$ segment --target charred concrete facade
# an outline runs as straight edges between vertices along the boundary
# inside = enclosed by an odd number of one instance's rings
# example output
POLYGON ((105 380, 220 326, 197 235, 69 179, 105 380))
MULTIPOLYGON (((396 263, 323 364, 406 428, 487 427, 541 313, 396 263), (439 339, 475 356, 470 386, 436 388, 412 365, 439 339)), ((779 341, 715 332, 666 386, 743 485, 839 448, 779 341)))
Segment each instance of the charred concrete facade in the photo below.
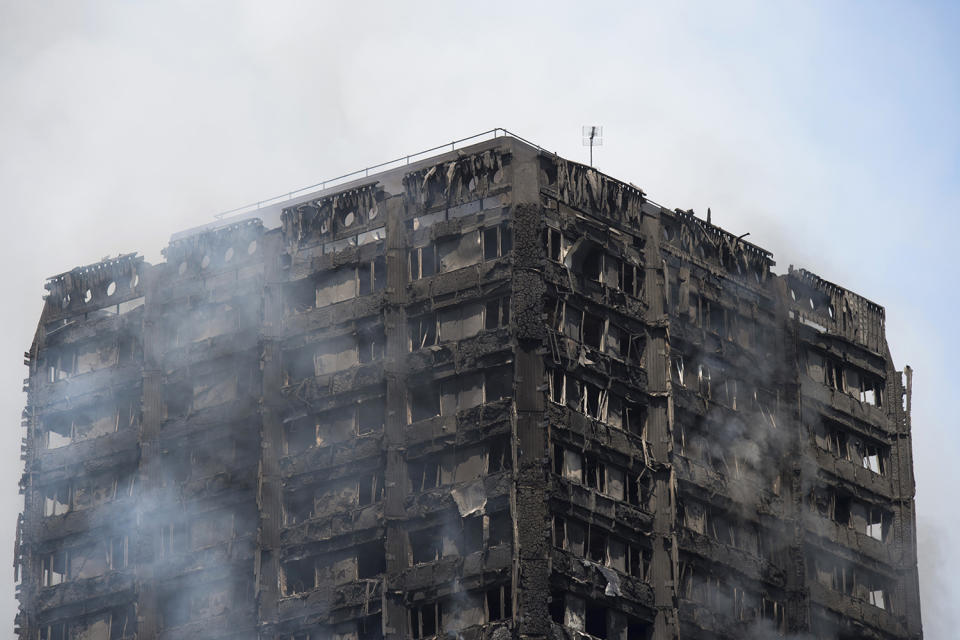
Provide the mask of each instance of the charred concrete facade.
POLYGON ((883 308, 803 269, 775 276, 771 254, 687 212, 662 208, 634 187, 506 136, 290 202, 277 228, 252 218, 174 237, 156 266, 130 254, 53 277, 28 363, 24 495, 15 562, 20 582, 19 637, 25 640, 227 638, 290 640, 459 637, 643 639, 803 637, 884 640, 921 638, 910 438, 910 370, 896 371, 885 341, 883 308))

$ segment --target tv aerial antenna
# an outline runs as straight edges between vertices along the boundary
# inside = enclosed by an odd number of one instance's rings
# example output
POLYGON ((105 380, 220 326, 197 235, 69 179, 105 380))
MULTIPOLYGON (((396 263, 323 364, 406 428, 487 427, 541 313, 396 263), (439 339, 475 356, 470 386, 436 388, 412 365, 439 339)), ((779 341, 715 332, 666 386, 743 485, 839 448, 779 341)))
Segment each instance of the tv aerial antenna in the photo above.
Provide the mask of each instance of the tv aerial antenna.
POLYGON ((594 146, 602 146, 603 140, 602 136, 603 132, 603 126, 586 125, 582 127, 583 142, 583 146, 590 146, 590 166, 593 167, 593 150, 594 146))

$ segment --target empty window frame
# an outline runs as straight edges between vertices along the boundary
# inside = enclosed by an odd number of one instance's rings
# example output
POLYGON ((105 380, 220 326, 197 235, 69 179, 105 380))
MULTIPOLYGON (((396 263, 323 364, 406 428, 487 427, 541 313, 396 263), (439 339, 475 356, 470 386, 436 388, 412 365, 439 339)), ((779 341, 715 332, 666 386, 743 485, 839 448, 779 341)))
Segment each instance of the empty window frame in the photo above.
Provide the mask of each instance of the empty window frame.
POLYGON ((386 340, 384 332, 382 328, 365 331, 360 333, 357 340, 358 355, 359 363, 366 364, 378 361, 383 359, 386 340))
POLYGON ((414 248, 410 250, 409 259, 409 272, 411 281, 433 276, 437 273, 437 260, 436 247, 433 243, 428 245, 414 248))
POLYGON ((160 525, 157 541, 157 545, 160 558, 170 558, 186 552, 188 548, 189 536, 188 530, 186 524, 182 522, 171 522, 160 525))
POLYGON ((373 260, 363 261, 359 263, 357 268, 358 276, 358 292, 360 296, 383 290, 386 286, 386 260, 384 256, 377 256, 373 260))
POLYGON ((440 309, 437 313, 439 340, 444 342, 464 339, 477 335, 484 327, 484 304, 480 302, 470 302, 440 309))
POLYGON ((489 330, 504 327, 508 327, 510 323, 510 297, 501 297, 490 300, 485 303, 484 316, 484 329, 489 330))
POLYGON ((441 602, 433 602, 409 608, 410 637, 417 640, 434 637, 442 627, 442 623, 443 614, 441 602))
POLYGON ((878 475, 885 475, 890 447, 868 439, 855 433, 840 423, 818 416, 818 421, 813 428, 814 439, 818 447, 841 459, 850 461, 878 475))
POLYGON ((624 501, 630 501, 634 498, 632 489, 629 485, 637 477, 617 467, 605 464, 592 454, 585 454, 555 444, 553 452, 553 464, 555 473, 572 482, 583 485, 611 498, 624 501))
POLYGON ((85 545, 54 551, 41 557, 41 586, 54 586, 66 581, 85 579, 99 576, 109 571, 122 569, 127 566, 128 556, 127 536, 116 536, 85 545))
POLYGON ((495 227, 486 228, 482 230, 483 255, 485 261, 508 255, 512 249, 512 233, 508 222, 503 222, 495 227))
POLYGON ((119 399, 114 403, 106 403, 49 415, 43 418, 43 443, 45 449, 53 449, 68 445, 74 442, 84 441, 133 427, 137 422, 139 414, 131 399, 119 399))
POLYGON ((491 402, 511 397, 513 392, 513 365, 507 365, 450 377, 408 388, 408 422, 412 423, 440 415, 455 415, 457 411, 477 406, 485 402, 491 402))
POLYGON ((565 244, 562 233, 557 229, 550 227, 545 227, 543 234, 543 244, 547 258, 556 262, 561 262, 565 256, 565 244))
POLYGON ((435 313, 428 313, 412 318, 408 321, 408 325, 410 332, 410 349, 413 351, 438 344, 438 330, 437 317, 435 313))
POLYGON ((282 574, 283 580, 282 584, 284 596, 288 596, 306 592, 316 588, 316 571, 315 560, 312 556, 308 558, 290 560, 283 563, 282 568, 282 574))
POLYGON ((512 616, 512 597, 510 585, 502 585, 492 589, 488 589, 485 594, 486 614, 486 618, 487 622, 491 622, 510 619, 512 616))

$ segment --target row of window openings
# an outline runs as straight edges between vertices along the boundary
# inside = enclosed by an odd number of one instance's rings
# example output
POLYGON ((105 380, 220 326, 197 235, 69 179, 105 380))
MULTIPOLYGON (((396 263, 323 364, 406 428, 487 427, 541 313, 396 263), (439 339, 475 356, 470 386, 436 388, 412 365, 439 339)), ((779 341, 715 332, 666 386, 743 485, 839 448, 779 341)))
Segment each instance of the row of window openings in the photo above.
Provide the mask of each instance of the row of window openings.
POLYGON ((362 545, 344 553, 329 554, 319 557, 311 557, 284 562, 283 566, 281 587, 284 597, 310 591, 321 585, 340 585, 359 580, 374 579, 385 571, 385 553, 381 542, 362 545))
MULTIPOLYGON (((157 599, 158 622, 159 630, 164 631, 196 621, 224 615, 230 610, 232 603, 236 602, 241 588, 223 581, 211 584, 206 584, 196 588, 190 588, 190 583, 161 591, 157 599)), ((183 635, 168 633, 167 637, 183 637, 183 635)))
POLYGON ((76 409, 59 413, 49 414, 42 419, 43 431, 43 445, 45 449, 55 449, 77 442, 85 441, 126 429, 131 429, 139 425, 139 401, 129 400, 120 400, 116 405, 109 403, 85 409, 76 409))
POLYGON ((498 437, 485 444, 459 448, 455 451, 446 451, 409 462, 407 465, 411 491, 415 493, 432 489, 451 484, 470 481, 485 477, 490 474, 502 472, 512 468, 512 452, 508 437, 498 437))
MULTIPOLYGON (((608 254, 600 247, 592 244, 577 257, 575 267, 587 280, 601 284, 639 298, 643 296, 643 268, 608 254)), ((543 244, 546 256, 554 262, 564 263, 571 247, 560 231, 548 226, 543 233, 543 244)))
POLYGON ((459 236, 440 239, 436 243, 411 249, 409 255, 409 272, 411 281, 428 277, 508 255, 512 249, 512 234, 508 224, 504 222, 497 226, 466 232, 459 236))
POLYGON ((43 502, 43 513, 45 517, 62 515, 69 512, 87 509, 113 500, 119 496, 133 494, 135 484, 134 475, 130 474, 119 480, 116 476, 102 475, 97 475, 49 486, 42 490, 43 502))
POLYGON ((554 623, 579 632, 580 637, 586 636, 600 640, 649 640, 652 630, 651 626, 613 609, 608 608, 599 603, 590 602, 571 593, 551 592, 549 608, 550 617, 554 623))
POLYGON ((878 475, 884 475, 889 457, 890 446, 870 441, 850 432, 845 428, 830 421, 823 421, 813 429, 815 443, 820 449, 832 453, 835 457, 852 462, 878 475))
POLYGON ((756 320, 726 307, 719 303, 708 299, 696 293, 690 292, 688 298, 686 307, 683 301, 679 300, 680 294, 679 286, 674 283, 671 287, 671 295, 678 313, 687 316, 692 324, 709 332, 729 340, 737 342, 747 349, 757 345, 759 329, 756 320))
POLYGON ((676 385, 697 390, 702 396, 731 409, 741 411, 751 409, 759 411, 770 426, 776 428, 776 413, 778 405, 778 397, 775 391, 765 390, 728 376, 721 367, 698 363, 693 371, 686 371, 687 360, 683 354, 675 352, 671 355, 671 381, 676 385))
POLYGON ((98 577, 110 571, 123 569, 128 566, 128 540, 126 536, 108 538, 87 545, 58 550, 41 556, 41 586, 46 587, 54 586, 69 581, 98 577))
POLYGON ((894 515, 888 510, 859 501, 849 496, 830 489, 825 490, 821 489, 813 492, 810 497, 810 507, 825 518, 829 518, 840 526, 848 528, 882 542, 888 539, 894 515))
POLYGON ((139 355, 141 348, 133 338, 124 336, 108 343, 99 342, 99 346, 87 345, 50 347, 44 357, 46 365, 46 381, 52 383, 75 376, 115 366, 124 365, 134 361, 139 355))
POLYGON ((512 522, 508 510, 484 516, 468 516, 457 521, 409 532, 410 550, 408 558, 410 566, 433 562, 445 557, 460 557, 489 548, 512 543, 512 522))
POLYGON ((550 369, 549 374, 549 396, 552 402, 567 406, 591 418, 604 422, 612 427, 624 430, 641 437, 645 436, 647 417, 646 406, 630 402, 595 385, 577 378, 559 369, 550 369))
POLYGON ((759 529, 756 524, 745 522, 736 522, 720 511, 695 501, 685 501, 681 506, 681 516, 684 526, 692 531, 710 538, 719 543, 756 556, 761 553, 759 529))
POLYGON ((505 585, 480 592, 466 591, 446 599, 409 608, 409 637, 415 640, 424 640, 428 638, 457 636, 460 631, 472 626, 512 619, 512 595, 510 585, 505 585))
POLYGON ((365 296, 385 289, 387 278, 385 256, 379 256, 369 260, 362 261, 355 265, 343 266, 322 273, 317 276, 302 279, 288 285, 286 300, 286 310, 288 314, 301 312, 314 308, 320 308, 361 296, 365 296))
POLYGON ((411 318, 408 322, 410 334, 409 350, 414 351, 444 342, 464 339, 476 335, 482 330, 491 330, 509 326, 510 319, 509 297, 503 297, 481 302, 468 303, 411 318))
POLYGON ((784 605, 778 600, 746 590, 690 563, 681 563, 679 591, 680 597, 697 603, 719 613, 724 613, 732 619, 742 621, 767 620, 778 632, 784 633, 786 624, 784 605))
POLYGON ((886 580, 864 569, 852 565, 845 561, 832 559, 825 557, 816 556, 808 558, 809 578, 825 587, 863 601, 880 609, 890 610, 890 604, 888 596, 889 590, 886 580))
POLYGON ((353 477, 327 482, 320 486, 287 493, 284 498, 284 524, 289 526, 301 523, 313 517, 335 511, 366 507, 383 499, 384 485, 383 472, 363 474, 357 477, 353 477))
POLYGON ((211 477, 219 474, 228 473, 235 463, 238 456, 238 442, 233 439, 227 439, 201 447, 194 447, 163 451, 161 461, 161 484, 168 487, 194 480, 211 477))
POLYGON ((131 606, 119 607, 100 613, 73 620, 41 624, 36 633, 35 640, 135 640, 137 633, 137 618, 135 608, 131 606))
POLYGON ((349 405, 335 408, 316 414, 287 419, 284 424, 285 442, 285 454, 292 455, 302 452, 312 447, 320 447, 345 441, 354 436, 362 436, 383 432, 385 417, 384 397, 378 396, 349 405))
POLYGON ((513 391, 512 366, 505 366, 478 372, 462 374, 408 388, 408 424, 438 416, 454 415, 459 411, 512 396, 513 391))
POLYGON ((648 580, 651 557, 650 550, 625 541, 608 533, 605 529, 575 520, 553 516, 553 543, 555 547, 566 551, 578 558, 585 559, 642 580, 648 580))
POLYGON ((382 615, 377 613, 356 620, 317 630, 303 631, 279 636, 278 640, 384 640, 383 630, 382 615))
POLYGON ((588 347, 643 366, 644 360, 645 337, 631 334, 609 320, 577 308, 562 301, 547 299, 545 303, 545 311, 549 327, 588 347))
POLYGON ((831 388, 845 393, 857 399, 862 403, 879 407, 883 407, 883 399, 884 385, 882 380, 855 367, 842 363, 838 360, 813 350, 807 350, 807 372, 811 378, 831 388))
MULTIPOLYGON (((180 306, 164 317, 162 324, 165 341, 168 345, 184 346, 236 331, 239 329, 241 321, 240 309, 229 303, 205 305, 185 310, 180 306)), ((244 324, 253 325, 259 324, 259 318, 249 316, 259 310, 258 309, 249 309, 244 320, 244 324)))
POLYGON ((568 480, 594 490, 612 499, 623 501, 635 506, 642 507, 646 505, 649 498, 649 479, 617 468, 600 461, 596 456, 565 448, 559 445, 554 445, 553 454, 553 472, 568 480))
POLYGON ((170 558, 222 544, 231 540, 234 536, 235 519, 232 511, 226 510, 220 510, 197 516, 189 522, 180 521, 163 523, 159 528, 156 540, 156 549, 160 558, 170 558))
POLYGON ((368 364, 383 359, 386 338, 382 330, 342 337, 284 352, 283 356, 285 384, 293 384, 305 378, 341 371, 360 364, 368 364))
MULTIPOLYGON (((759 477, 755 463, 764 455, 756 441, 748 441, 745 446, 719 446, 719 440, 715 437, 710 440, 704 434, 691 430, 682 423, 678 422, 678 427, 675 431, 674 453, 706 467, 729 478, 741 479, 751 477, 755 479, 759 477)), ((777 473, 771 478, 769 488, 775 496, 781 495, 782 481, 781 475, 777 473)))

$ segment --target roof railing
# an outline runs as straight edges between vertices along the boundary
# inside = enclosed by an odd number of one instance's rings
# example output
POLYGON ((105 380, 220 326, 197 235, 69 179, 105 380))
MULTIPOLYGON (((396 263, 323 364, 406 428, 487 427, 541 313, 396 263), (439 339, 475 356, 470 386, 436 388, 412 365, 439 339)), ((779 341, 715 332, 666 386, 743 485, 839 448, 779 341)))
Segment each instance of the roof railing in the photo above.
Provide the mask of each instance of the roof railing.
POLYGON ((278 204, 290 200, 299 195, 318 189, 325 190, 327 187, 363 177, 368 177, 371 171, 376 171, 407 164, 414 160, 439 151, 454 150, 465 142, 475 141, 479 138, 505 136, 512 137, 540 151, 556 155, 556 153, 547 150, 503 128, 498 127, 483 132, 395 159, 374 165, 303 187, 281 194, 219 213, 213 216, 218 220, 230 215, 256 211, 264 207, 278 204))

